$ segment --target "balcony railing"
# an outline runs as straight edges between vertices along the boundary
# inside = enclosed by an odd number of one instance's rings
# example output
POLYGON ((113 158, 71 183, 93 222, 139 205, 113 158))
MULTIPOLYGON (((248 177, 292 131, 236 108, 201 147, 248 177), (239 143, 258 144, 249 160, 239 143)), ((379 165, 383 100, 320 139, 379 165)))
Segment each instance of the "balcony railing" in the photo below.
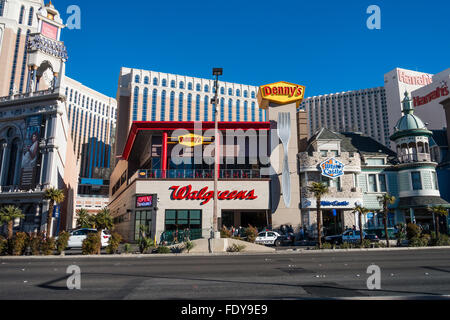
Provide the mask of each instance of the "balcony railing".
POLYGON ((431 161, 431 157, 430 154, 426 153, 418 153, 416 154, 411 154, 400 156, 400 161, 404 163, 417 162, 429 162, 431 161))
MULTIPOLYGON (((136 174, 136 179, 214 179, 213 170, 207 169, 174 169, 172 170, 139 170, 136 174)), ((261 179, 260 170, 242 169, 235 169, 231 170, 220 170, 220 179, 261 179)))

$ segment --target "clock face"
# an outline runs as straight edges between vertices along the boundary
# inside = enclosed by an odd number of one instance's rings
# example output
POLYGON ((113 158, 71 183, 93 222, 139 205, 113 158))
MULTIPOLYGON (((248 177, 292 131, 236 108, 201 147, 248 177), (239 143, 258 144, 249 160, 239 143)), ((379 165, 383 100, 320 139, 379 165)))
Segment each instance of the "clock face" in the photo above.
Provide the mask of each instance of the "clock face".
POLYGON ((53 77, 53 72, 49 69, 47 69, 43 74, 43 78, 47 86, 51 86, 54 76, 53 77))

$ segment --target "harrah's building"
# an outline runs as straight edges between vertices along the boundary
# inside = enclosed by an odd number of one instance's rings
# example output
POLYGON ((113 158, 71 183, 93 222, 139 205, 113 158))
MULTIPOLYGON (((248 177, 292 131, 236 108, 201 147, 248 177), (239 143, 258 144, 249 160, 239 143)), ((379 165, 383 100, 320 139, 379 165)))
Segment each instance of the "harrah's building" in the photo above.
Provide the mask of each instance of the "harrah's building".
POLYGON ((219 140, 217 149, 215 143, 214 122, 186 121, 137 121, 133 122, 124 146, 116 166, 111 177, 111 202, 109 207, 115 219, 117 231, 128 241, 133 242, 139 239, 140 226, 144 224, 159 243, 162 234, 190 229, 192 239, 209 238, 213 227, 214 183, 214 164, 215 152, 219 151, 220 159, 218 173, 218 227, 226 226, 245 227, 251 225, 259 228, 292 225, 295 229, 301 224, 300 213, 299 176, 297 170, 298 138, 301 131, 307 135, 307 130, 297 130, 297 110, 305 92, 305 87, 284 82, 275 84, 261 87, 258 97, 260 108, 266 111, 268 121, 219 122, 219 140), (286 147, 286 153, 278 129, 283 130, 286 147))

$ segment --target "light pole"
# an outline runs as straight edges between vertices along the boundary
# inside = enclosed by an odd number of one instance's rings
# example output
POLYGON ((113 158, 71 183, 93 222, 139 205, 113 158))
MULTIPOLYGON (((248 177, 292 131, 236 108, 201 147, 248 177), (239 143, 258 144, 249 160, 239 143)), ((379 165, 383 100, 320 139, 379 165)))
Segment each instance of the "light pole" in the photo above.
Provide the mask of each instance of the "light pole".
POLYGON ((215 95, 211 102, 214 106, 215 136, 215 150, 214 173, 214 195, 213 218, 213 225, 214 239, 220 239, 220 233, 218 230, 218 185, 219 173, 220 149, 220 141, 218 131, 218 89, 218 80, 219 76, 223 75, 223 68, 213 68, 213 76, 216 76, 215 83, 215 95))

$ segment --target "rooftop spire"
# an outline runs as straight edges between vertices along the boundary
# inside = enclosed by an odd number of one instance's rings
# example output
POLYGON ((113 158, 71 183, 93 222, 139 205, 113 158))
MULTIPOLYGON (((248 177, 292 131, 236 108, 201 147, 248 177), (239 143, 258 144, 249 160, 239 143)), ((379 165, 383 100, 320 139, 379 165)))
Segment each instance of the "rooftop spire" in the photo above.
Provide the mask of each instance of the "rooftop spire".
POLYGON ((409 95, 407 91, 405 91, 404 95, 405 97, 402 102, 402 111, 404 114, 405 115, 412 114, 410 115, 414 114, 414 108, 412 104, 412 100, 409 97, 409 95))

